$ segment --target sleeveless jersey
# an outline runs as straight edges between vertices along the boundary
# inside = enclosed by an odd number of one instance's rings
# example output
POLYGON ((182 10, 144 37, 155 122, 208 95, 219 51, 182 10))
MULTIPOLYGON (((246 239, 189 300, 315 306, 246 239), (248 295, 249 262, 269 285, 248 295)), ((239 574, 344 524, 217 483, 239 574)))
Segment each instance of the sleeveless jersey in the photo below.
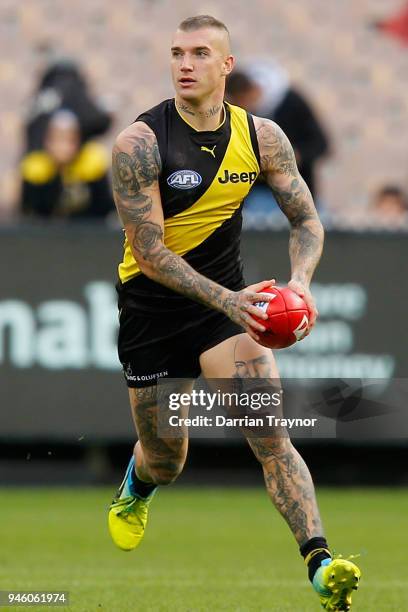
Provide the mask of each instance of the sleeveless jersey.
MULTIPOLYGON (((166 247, 183 258, 197 271, 227 288, 237 290, 243 287, 242 266, 240 257, 241 212, 243 201, 260 172, 259 150, 252 116, 241 108, 224 103, 224 121, 215 131, 198 131, 185 121, 178 112, 173 98, 163 102, 138 117, 135 121, 144 121, 156 135, 162 166, 159 183, 164 219, 164 242, 166 247)), ((128 306, 136 309, 141 313, 153 316, 172 311, 181 314, 193 314, 194 310, 203 306, 151 280, 142 273, 125 239, 123 262, 119 266, 119 307, 128 306)))

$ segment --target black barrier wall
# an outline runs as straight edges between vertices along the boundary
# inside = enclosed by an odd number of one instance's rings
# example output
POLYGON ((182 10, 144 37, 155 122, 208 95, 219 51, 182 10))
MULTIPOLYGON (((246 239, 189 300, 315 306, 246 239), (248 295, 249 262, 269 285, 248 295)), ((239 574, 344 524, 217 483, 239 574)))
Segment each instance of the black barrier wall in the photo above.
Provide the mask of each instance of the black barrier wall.
MULTIPOLYGON (((87 226, 80 227, 19 228, 1 231, 0 239, 0 437, 9 441, 23 438, 73 440, 83 436, 90 440, 125 440, 133 438, 133 427, 129 415, 127 395, 116 353, 117 316, 115 288, 116 268, 121 256, 122 231, 87 226)), ((402 234, 351 234, 329 233, 326 238, 325 253, 314 280, 313 289, 321 315, 314 332, 305 340, 288 349, 276 352, 282 378, 392 379, 406 377, 406 348, 408 341, 406 317, 407 287, 407 237, 402 234)), ((274 277, 282 285, 289 279, 288 232, 249 232, 243 234, 242 251, 248 283, 274 277)))

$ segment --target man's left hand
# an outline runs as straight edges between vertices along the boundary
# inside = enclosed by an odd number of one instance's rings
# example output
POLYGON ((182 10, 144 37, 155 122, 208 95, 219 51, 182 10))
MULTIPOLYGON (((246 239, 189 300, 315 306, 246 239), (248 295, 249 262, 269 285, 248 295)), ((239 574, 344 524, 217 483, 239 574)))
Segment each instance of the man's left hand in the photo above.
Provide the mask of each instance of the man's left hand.
POLYGON ((308 327, 304 337, 308 335, 313 327, 319 314, 313 297, 310 291, 309 286, 305 285, 299 281, 295 280, 291 280, 288 284, 288 287, 297 294, 302 297, 306 304, 309 310, 310 315, 308 327))

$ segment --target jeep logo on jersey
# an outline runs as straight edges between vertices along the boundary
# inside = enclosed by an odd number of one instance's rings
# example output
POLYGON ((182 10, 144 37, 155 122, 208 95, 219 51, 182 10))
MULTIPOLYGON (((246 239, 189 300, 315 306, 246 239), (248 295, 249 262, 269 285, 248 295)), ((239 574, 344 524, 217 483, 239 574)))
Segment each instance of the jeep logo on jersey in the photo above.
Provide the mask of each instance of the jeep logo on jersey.
POLYGON ((173 173, 167 178, 167 182, 169 186, 179 189, 190 189, 198 187, 202 181, 202 177, 196 172, 192 170, 180 170, 173 173))
POLYGON ((218 177, 219 183, 224 184, 229 182, 234 183, 242 182, 244 183, 248 183, 251 185, 255 182, 257 174, 256 172, 243 172, 239 174, 234 172, 230 174, 228 170, 224 170, 224 177, 218 177))

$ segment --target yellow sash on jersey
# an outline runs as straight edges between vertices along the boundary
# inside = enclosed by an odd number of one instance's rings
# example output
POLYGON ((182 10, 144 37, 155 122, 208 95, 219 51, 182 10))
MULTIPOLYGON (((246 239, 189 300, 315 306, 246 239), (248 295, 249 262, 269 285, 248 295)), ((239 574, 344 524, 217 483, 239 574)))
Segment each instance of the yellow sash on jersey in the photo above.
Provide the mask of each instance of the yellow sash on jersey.
MULTIPOLYGON (((252 146, 246 111, 238 107, 229 105, 231 121, 231 137, 224 157, 213 181, 204 194, 191 206, 179 213, 164 220, 164 242, 167 248, 181 257, 201 244, 218 228, 228 219, 232 217, 249 191, 254 179, 260 172, 259 165, 252 146), (243 179, 233 182, 229 181, 221 183, 218 179, 224 180, 232 174, 238 175, 243 179)), ((123 261, 119 266, 119 277, 123 283, 140 274, 140 269, 132 253, 127 237, 124 244, 124 256, 123 261)))

